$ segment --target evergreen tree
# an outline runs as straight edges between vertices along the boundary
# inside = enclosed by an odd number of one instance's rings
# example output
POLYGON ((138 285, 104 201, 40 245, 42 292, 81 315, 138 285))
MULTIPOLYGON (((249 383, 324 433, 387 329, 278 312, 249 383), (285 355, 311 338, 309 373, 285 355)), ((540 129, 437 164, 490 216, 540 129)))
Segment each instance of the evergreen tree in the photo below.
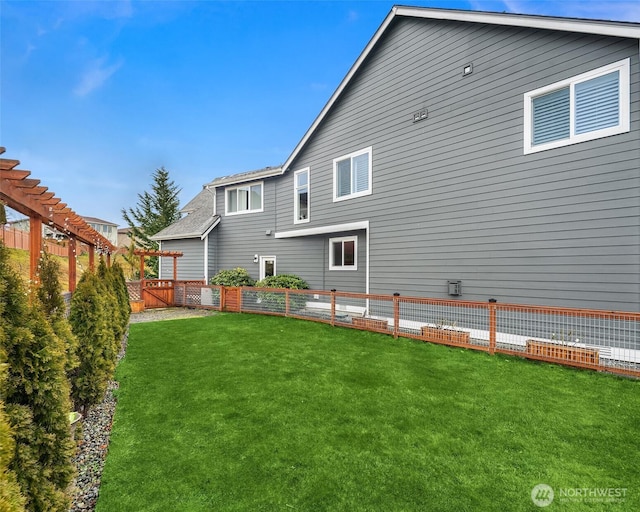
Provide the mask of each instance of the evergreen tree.
POLYGON ((101 259, 98 268, 97 274, 104 288, 105 297, 104 305, 109 322, 113 335, 111 342, 112 348, 117 354, 119 345, 126 328, 122 318, 122 314, 116 292, 115 277, 110 267, 107 267, 104 259, 101 259))
POLYGON ((117 263, 109 267, 113 275, 115 290, 121 314, 121 320, 123 324, 123 328, 126 332, 126 327, 128 326, 130 317, 131 309, 129 299, 129 295, 123 270, 121 266, 117 263))
POLYGON ((78 343, 77 339, 73 334, 71 327, 66 317, 66 306, 62 295, 62 291, 59 278, 61 273, 59 264, 51 257, 49 253, 45 250, 42 255, 39 262, 40 283, 37 289, 36 294, 42 305, 45 314, 48 318, 57 336, 65 343, 66 353, 66 363, 65 368, 69 378, 71 373, 79 364, 77 353, 77 347, 78 343))
POLYGON ((78 410, 82 410, 99 402, 104 396, 108 382, 113 375, 116 363, 117 351, 115 347, 113 330, 111 329, 105 302, 107 293, 105 288, 96 274, 90 271, 85 271, 79 281, 72 299, 69 319, 73 332, 79 340, 79 346, 78 351, 80 364, 72 381, 72 397, 78 410))
MULTIPOLYGON (((15 444, 14 435, 9 423, 9 421, 4 409, 5 391, 5 383, 7 369, 6 356, 0 348, 0 511, 7 512, 20 512, 24 511, 25 499, 20 490, 15 472, 10 467, 15 457, 15 444)), ((5 344, 1 341, 5 333, 0 330, 0 346, 5 344)))
POLYGON ((71 460, 76 446, 71 439, 68 414, 71 409, 69 398, 69 384, 65 374, 66 352, 64 343, 56 336, 43 311, 39 300, 35 299, 29 305, 22 281, 9 265, 7 250, 0 242, 0 331, 0 348, 8 364, 7 379, 2 388, 2 398, 5 403, 5 410, 15 441, 14 457, 9 464, 9 469, 14 472, 26 502, 27 509, 35 511, 68 511, 69 501, 66 491, 75 471, 71 460))
MULTIPOLYGON (((122 209, 123 218, 131 229, 131 236, 136 246, 143 249, 158 250, 158 244, 149 238, 178 220, 180 216, 178 195, 181 189, 170 179, 168 171, 161 167, 152 173, 153 183, 151 187, 151 192, 146 191, 138 196, 138 202, 135 208, 122 209)), ((151 258, 148 267, 148 277, 158 275, 158 258, 151 258)))

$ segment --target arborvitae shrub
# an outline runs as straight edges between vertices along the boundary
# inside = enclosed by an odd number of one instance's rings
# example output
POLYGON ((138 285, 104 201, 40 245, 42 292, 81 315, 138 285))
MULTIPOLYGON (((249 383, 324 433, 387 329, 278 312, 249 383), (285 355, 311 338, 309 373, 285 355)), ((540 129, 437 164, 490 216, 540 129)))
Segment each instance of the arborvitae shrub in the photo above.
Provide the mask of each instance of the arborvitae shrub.
POLYGON ((72 299, 69 319, 73 332, 79 340, 78 352, 80 363, 74 374, 72 381, 72 397, 77 408, 81 409, 99 403, 104 396, 108 382, 112 378, 116 363, 117 351, 114 352, 114 336, 113 331, 110 327, 105 302, 105 288, 96 274, 87 270, 82 276, 77 286, 72 299))
POLYGON ((48 318, 57 336, 64 342, 66 351, 66 362, 65 367, 68 377, 71 378, 71 373, 79 364, 77 353, 78 341, 72 332, 71 327, 66 316, 66 306, 62 294, 62 290, 60 284, 60 276, 61 272, 59 264, 45 251, 39 261, 40 273, 40 282, 36 294, 42 305, 44 313, 48 318))
POLYGON ((0 280, 2 291, 0 295, 0 329, 3 334, 0 340, 8 365, 6 384, 2 390, 7 418, 14 433, 15 446, 14 455, 9 467, 15 474, 26 502, 27 509, 35 511, 67 511, 70 498, 65 494, 74 472, 72 461, 75 446, 71 439, 68 416, 70 409, 69 386, 65 373, 66 353, 64 343, 56 336, 43 311, 40 303, 37 299, 29 306, 22 282, 13 270, 9 268, 5 247, 0 243, 0 280))
POLYGON ((111 272, 113 273, 116 293, 121 313, 121 321, 125 331, 129 322, 131 311, 127 286, 123 270, 117 262, 110 267, 111 272))
POLYGON ((255 280, 251 277, 246 269, 238 267, 230 270, 222 270, 210 279, 210 284, 233 287, 248 286, 254 286, 255 280))
MULTIPOLYGON (((15 445, 14 434, 9 424, 9 421, 4 409, 4 383, 6 375, 7 366, 5 362, 6 358, 0 348, 0 511, 7 512, 23 512, 26 500, 20 491, 15 472, 9 468, 15 457, 15 445)), ((4 335, 0 330, 0 341, 4 335)))
POLYGON ((103 259, 101 259, 98 267, 98 271, 97 275, 100 280, 103 287, 103 293, 105 309, 107 313, 108 323, 113 333, 113 337, 112 341, 113 349, 117 351, 116 345, 118 345, 124 333, 125 328, 123 325, 121 311, 116 293, 115 278, 112 272, 103 259))

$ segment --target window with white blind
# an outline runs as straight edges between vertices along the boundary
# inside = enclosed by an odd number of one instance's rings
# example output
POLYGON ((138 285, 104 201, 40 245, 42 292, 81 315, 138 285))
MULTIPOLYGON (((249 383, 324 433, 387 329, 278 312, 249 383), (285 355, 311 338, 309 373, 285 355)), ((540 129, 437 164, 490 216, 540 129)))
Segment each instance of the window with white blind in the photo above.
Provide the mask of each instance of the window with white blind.
POLYGON ((536 90, 524 95, 524 154, 531 153, 623 133, 630 131, 630 97, 629 92, 630 58, 536 90))
POLYGON ((360 151, 334 159, 333 163, 334 169, 334 202, 352 198, 372 194, 371 184, 372 180, 372 148, 370 147, 360 151))
POLYGON ((226 189, 226 207, 225 211, 226 215, 231 215, 247 213, 263 212, 263 182, 226 189))

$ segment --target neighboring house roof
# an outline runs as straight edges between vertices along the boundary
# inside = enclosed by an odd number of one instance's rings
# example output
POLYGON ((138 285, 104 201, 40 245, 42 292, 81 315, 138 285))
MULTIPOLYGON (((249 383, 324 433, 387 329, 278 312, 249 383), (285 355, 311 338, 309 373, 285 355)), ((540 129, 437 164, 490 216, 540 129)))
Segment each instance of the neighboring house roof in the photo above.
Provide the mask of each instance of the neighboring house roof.
POLYGON ((513 14, 444 9, 400 6, 394 6, 329 100, 281 168, 283 173, 287 171, 295 159, 314 133, 343 92, 389 26, 396 17, 409 17, 438 20, 443 20, 478 23, 517 27, 565 31, 608 36, 635 38, 640 39, 640 23, 591 20, 585 19, 550 17, 546 16, 513 14))
POLYGON ((101 224, 105 225, 116 226, 117 228, 117 224, 112 222, 93 217, 83 216, 81 217, 88 223, 101 224))
POLYGON ((182 211, 188 213, 180 219, 149 238, 156 241, 181 239, 188 238, 203 238, 220 222, 220 217, 213 214, 213 192, 204 187, 201 192, 182 209, 182 211))
MULTIPOLYGON (((282 174, 282 167, 279 166, 275 167, 266 167, 262 169, 245 172, 215 179, 206 185, 204 187, 212 187, 210 188, 257 180, 263 178, 274 176, 282 174)), ((188 208, 191 203, 185 206, 185 210, 188 208)))

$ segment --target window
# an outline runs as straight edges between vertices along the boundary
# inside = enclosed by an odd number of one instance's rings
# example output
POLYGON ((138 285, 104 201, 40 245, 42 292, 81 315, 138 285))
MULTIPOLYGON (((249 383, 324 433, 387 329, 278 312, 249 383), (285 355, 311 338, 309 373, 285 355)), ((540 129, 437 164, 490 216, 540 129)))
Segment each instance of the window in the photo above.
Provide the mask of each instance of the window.
POLYGON ((525 94, 524 99, 525 124, 524 129, 524 154, 565 146, 630 131, 630 100, 629 91, 630 59, 624 60, 525 94))
POLYGON ((351 237, 335 238, 329 239, 330 251, 330 259, 329 266, 330 270, 357 270, 357 239, 356 235, 351 237))
POLYGON ((276 275, 276 256, 260 256, 260 280, 264 279, 267 277, 276 275))
POLYGON ((294 175, 294 223, 303 223, 309 221, 309 189, 310 185, 309 180, 309 167, 295 172, 294 175))
POLYGON ((334 167, 334 202, 356 197, 372 194, 371 184, 372 180, 372 148, 370 147, 355 153, 338 158, 333 161, 334 167))
POLYGON ((255 184, 226 189, 226 214, 230 215, 246 213, 259 212, 263 211, 263 203, 262 199, 263 193, 263 182, 255 184))

